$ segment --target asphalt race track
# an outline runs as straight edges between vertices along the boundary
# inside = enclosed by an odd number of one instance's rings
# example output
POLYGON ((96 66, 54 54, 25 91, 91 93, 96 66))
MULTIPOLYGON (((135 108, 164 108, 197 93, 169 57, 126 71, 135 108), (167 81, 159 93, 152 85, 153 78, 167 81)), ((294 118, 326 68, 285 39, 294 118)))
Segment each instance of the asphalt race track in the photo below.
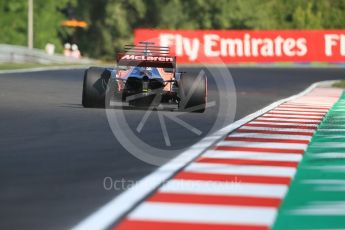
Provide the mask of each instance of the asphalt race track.
MULTIPOLYGON (((157 166, 150 165, 139 160, 130 154, 115 138, 109 126, 105 109, 85 109, 81 105, 83 70, 40 71, 39 72, 0 74, 0 205, 0 229, 68 229, 74 225, 121 192, 123 189, 104 189, 104 177, 110 177, 114 180, 136 181, 153 171, 157 166)), ((330 69, 322 68, 231 68, 230 71, 236 88, 235 119, 239 119, 277 100, 298 93, 314 82, 345 78, 345 69, 339 68, 330 69)), ((226 114, 217 114, 217 106, 203 114, 185 114, 183 119, 199 129, 202 134, 197 136, 187 130, 168 122, 167 126, 171 140, 172 148, 178 151, 194 143, 210 130, 217 116, 226 116, 226 114)), ((145 141, 157 148, 167 149, 156 114, 152 114, 139 136, 145 141)), ((146 111, 129 110, 125 112, 129 125, 135 127, 146 111)), ((209 82, 209 97, 217 100, 218 91, 212 78, 209 82)), ((201 69, 186 69, 187 72, 198 73, 201 69)))

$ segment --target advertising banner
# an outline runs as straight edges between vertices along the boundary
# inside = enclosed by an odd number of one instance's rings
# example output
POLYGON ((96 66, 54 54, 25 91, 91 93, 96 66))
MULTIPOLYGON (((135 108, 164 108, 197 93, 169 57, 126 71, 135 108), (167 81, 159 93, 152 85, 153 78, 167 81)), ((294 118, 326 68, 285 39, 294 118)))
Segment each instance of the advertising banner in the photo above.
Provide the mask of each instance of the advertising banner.
POLYGON ((258 63, 281 62, 345 62, 345 30, 242 30, 170 30, 148 29, 136 29, 134 32, 134 41, 136 45, 141 41, 151 41, 161 46, 170 46, 170 55, 176 55, 178 63, 184 63, 188 64, 199 63, 207 63, 211 64, 224 63, 229 64, 254 62, 258 63))

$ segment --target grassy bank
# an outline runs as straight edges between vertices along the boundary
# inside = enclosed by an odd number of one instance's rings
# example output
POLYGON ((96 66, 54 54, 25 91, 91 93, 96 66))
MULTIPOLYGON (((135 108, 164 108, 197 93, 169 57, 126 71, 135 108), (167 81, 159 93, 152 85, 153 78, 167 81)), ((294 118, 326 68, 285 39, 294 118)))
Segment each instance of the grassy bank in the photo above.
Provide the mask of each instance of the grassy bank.
POLYGON ((342 81, 339 81, 333 84, 334 87, 345 88, 345 80, 340 80, 342 81))

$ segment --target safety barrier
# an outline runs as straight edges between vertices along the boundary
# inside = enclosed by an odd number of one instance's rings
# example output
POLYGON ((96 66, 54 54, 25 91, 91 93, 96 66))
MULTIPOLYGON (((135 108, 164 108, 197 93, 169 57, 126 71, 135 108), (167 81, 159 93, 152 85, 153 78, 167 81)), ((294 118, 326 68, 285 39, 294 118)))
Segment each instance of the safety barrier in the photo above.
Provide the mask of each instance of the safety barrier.
POLYGON ((0 63, 31 63, 52 64, 50 63, 57 64, 71 63, 80 64, 88 64, 92 62, 92 60, 87 58, 76 59, 58 54, 50 55, 41 50, 37 49, 29 49, 25 47, 12 45, 0 44, 0 63))

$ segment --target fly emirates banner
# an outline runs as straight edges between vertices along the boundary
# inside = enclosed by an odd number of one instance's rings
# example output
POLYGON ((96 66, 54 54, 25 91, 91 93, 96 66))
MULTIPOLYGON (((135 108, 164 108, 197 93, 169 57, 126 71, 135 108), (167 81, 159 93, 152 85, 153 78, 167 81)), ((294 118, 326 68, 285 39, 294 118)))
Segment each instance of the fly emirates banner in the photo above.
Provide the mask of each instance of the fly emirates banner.
POLYGON ((261 31, 229 30, 168 30, 136 29, 134 32, 134 41, 136 45, 141 41, 151 41, 160 46, 170 46, 170 55, 176 55, 178 63, 224 63, 229 64, 233 63, 254 62, 345 62, 345 30, 265 30, 261 31))

